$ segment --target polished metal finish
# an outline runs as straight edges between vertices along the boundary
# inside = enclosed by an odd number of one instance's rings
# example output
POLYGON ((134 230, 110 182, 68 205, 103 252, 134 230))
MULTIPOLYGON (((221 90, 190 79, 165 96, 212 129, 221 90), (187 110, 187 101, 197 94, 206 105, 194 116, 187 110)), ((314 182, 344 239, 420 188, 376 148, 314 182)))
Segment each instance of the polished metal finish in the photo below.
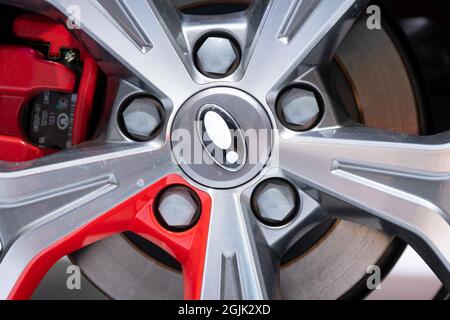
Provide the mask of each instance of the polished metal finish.
POLYGON ((278 35, 278 39, 288 44, 292 39, 300 30, 302 26, 314 11, 319 4, 321 0, 312 0, 310 1, 299 1, 293 2, 290 8, 287 16, 291 18, 289 18, 284 20, 279 34, 278 35))
MULTIPOLYGON (((210 194, 213 202, 202 286, 202 299, 236 298, 251 299, 281 298, 280 263, 282 255, 315 226, 328 218, 338 218, 373 227, 401 238, 413 246, 432 267, 445 285, 450 289, 450 205, 449 201, 450 137, 449 133, 431 137, 418 137, 388 132, 351 124, 346 118, 331 110, 338 107, 330 98, 324 98, 324 114, 332 114, 313 130, 301 133, 283 130, 276 118, 276 99, 280 92, 298 82, 318 80, 320 70, 328 65, 336 50, 367 2, 355 0, 299 1, 257 1, 245 14, 234 14, 228 17, 233 35, 242 48, 242 61, 235 73, 217 82, 198 73, 192 56, 194 37, 227 25, 216 20, 209 23, 184 16, 172 8, 168 1, 156 0, 123 1, 115 3, 121 14, 97 1, 77 1, 83 13, 81 34, 90 48, 96 44, 103 63, 109 57, 130 72, 126 80, 143 86, 149 95, 158 98, 169 116, 165 130, 155 143, 133 144, 119 136, 111 120, 95 142, 39 160, 19 165, 0 164, 0 240, 4 246, 0 266, 0 297, 6 298, 22 272, 36 254, 161 178, 171 172, 182 175, 210 194), (199 110, 207 104, 218 104, 235 119, 241 129, 266 129, 272 133, 262 145, 261 160, 234 173, 217 166, 193 166, 175 153, 176 164, 172 161, 174 133, 179 128, 195 133, 194 123, 199 110), (290 180, 303 204, 288 225, 280 227, 265 226, 251 212, 251 198, 260 181, 272 178, 290 180), (323 194, 334 201, 321 201, 323 194)), ((65 14, 74 0, 49 0, 45 2, 65 14)), ((326 91, 327 87, 322 84, 314 84, 315 89, 326 91)), ((287 111, 288 118, 299 121, 287 111)), ((24 5, 23 0, 10 2, 24 5)))
MULTIPOLYGON (((347 103, 349 112, 354 118, 369 126, 385 130, 418 135, 420 131, 418 117, 419 102, 415 98, 414 87, 399 48, 385 28, 375 33, 367 28, 365 16, 362 16, 347 36, 337 52, 335 59, 338 63, 339 69, 343 71, 345 78, 337 77, 335 81, 341 85, 347 80, 357 101, 355 109, 351 108, 352 103, 347 103), (368 51, 367 47, 374 48, 368 51)), ((399 241, 392 240, 394 236, 363 225, 340 220, 310 251, 282 268, 281 277, 282 292, 285 299, 338 299, 349 292, 360 294, 365 287, 353 287, 366 276, 367 265, 379 265, 383 268, 396 262, 389 258, 389 253, 399 252, 399 241)), ((349 209, 342 206, 341 213, 349 209)), ((324 199, 319 202, 327 201, 323 194, 324 199)))
MULTIPOLYGON (((400 56, 385 31, 374 33, 366 28, 364 16, 353 29, 338 52, 338 60, 346 62, 341 65, 349 75, 354 89, 361 102, 361 113, 366 115, 365 120, 373 126, 393 130, 414 133, 418 133, 415 105, 412 99, 413 92, 400 56), (371 90, 376 89, 377 95, 368 95, 368 85, 371 90), (391 108, 392 104, 399 106, 402 111, 391 108), (378 48, 367 53, 366 47, 378 48), (348 58, 364 56, 365 60, 348 58), (405 119, 404 114, 414 117, 405 119), (371 70, 366 74, 365 69, 371 70), (387 117, 390 121, 384 122, 387 117), (396 69, 395 73, 389 72, 396 69)), ((337 299, 347 292, 366 275, 367 266, 379 263, 390 246, 393 237, 367 227, 346 221, 340 221, 309 251, 291 263, 282 267, 280 277, 282 298, 287 299, 337 299)), ((125 237, 115 236, 85 249, 76 256, 76 262, 97 285, 114 299, 178 299, 182 297, 183 286, 180 273, 162 265, 138 250, 125 237)), ((234 258, 224 259, 231 256, 231 250, 222 255, 221 262, 215 266, 224 270, 221 279, 223 284, 217 296, 225 298, 242 297, 242 286, 236 281, 241 278, 234 262, 234 258)), ((314 200, 320 203, 327 199, 313 190, 307 190, 308 193, 315 193, 314 200)), ((313 204, 307 197, 302 200, 303 210, 313 204)), ((294 222, 287 227, 295 234, 294 222)), ((350 209, 343 206, 339 211, 344 212, 350 209)), ((251 195, 247 195, 243 202, 249 201, 251 195)), ((294 177, 286 177, 291 181, 295 181, 294 177)))
MULTIPOLYGON (((317 202, 302 192, 304 205, 301 216, 298 211, 294 219, 286 228, 275 228, 269 227, 259 222, 252 213, 250 205, 250 199, 255 187, 238 190, 217 190, 211 191, 213 202, 203 281, 202 299, 222 299, 224 292, 233 292, 237 295, 227 298, 260 299, 280 299, 282 296, 279 279, 280 265, 280 256, 285 252, 306 232, 326 218, 317 202), (230 267, 223 268, 223 257, 235 255, 238 262, 237 268, 231 268, 234 272, 234 278, 239 282, 230 284, 234 288, 240 288, 240 290, 232 290, 223 286, 224 278, 230 278, 230 267)), ((275 171, 271 174, 280 175, 279 171, 275 171)))
MULTIPOLYGON (((70 8, 74 5, 78 6, 82 15, 81 20, 82 33, 90 38, 86 43, 89 48, 98 53, 97 59, 106 64, 116 61, 128 71, 135 78, 152 91, 152 96, 157 97, 166 107, 166 101, 173 106, 178 107, 191 96, 200 90, 200 86, 193 82, 190 74, 186 68, 185 60, 179 58, 185 56, 183 49, 175 45, 174 35, 178 34, 168 27, 176 28, 176 23, 179 19, 179 15, 171 5, 171 1, 161 0, 114 0, 116 8, 126 11, 126 18, 112 9, 112 4, 106 5, 107 0, 100 3, 96 0, 82 1, 62 0, 37 1, 48 4, 60 11, 62 15, 70 15, 70 8), (140 36, 134 35, 131 25, 135 25, 139 32, 140 36), (147 40, 151 41, 151 49, 149 45, 147 40), (164 20, 167 16, 169 20, 164 20)), ((33 9, 29 1, 16 0, 10 2, 33 9)), ((36 9, 45 9, 36 2, 36 9)), ((191 59, 192 69, 194 64, 191 59)))
POLYGON ((222 263, 221 269, 222 271, 221 296, 221 299, 225 300, 229 300, 236 299, 241 300, 243 297, 242 287, 241 287, 239 270, 237 256, 235 252, 223 252, 222 263))
POLYGON ((261 101, 273 102, 278 92, 292 82, 298 74, 303 74, 313 66, 319 65, 332 59, 336 49, 350 29, 355 18, 361 14, 367 1, 363 0, 343 0, 320 1, 303 24, 298 25, 298 19, 302 19, 303 15, 292 15, 292 9, 304 1, 294 0, 286 1, 269 1, 263 22, 260 27, 252 56, 246 68, 246 72, 240 84, 247 89, 255 97, 261 101), (297 25, 297 28, 281 28, 286 25, 297 25), (287 34, 284 30, 291 30, 287 34), (285 39, 291 39, 287 43, 285 39))
POLYGON ((157 202, 156 212, 158 220, 161 221, 162 225, 168 229, 174 231, 183 231, 189 229, 195 225, 199 218, 201 209, 199 205, 199 201, 195 198, 195 193, 185 187, 173 187, 162 192, 157 202))
POLYGON ((286 170, 299 176, 302 180, 331 195, 363 210, 366 214, 343 216, 344 219, 367 224, 397 235, 408 241, 434 269, 446 285, 450 279, 448 271, 449 261, 448 244, 450 240, 447 189, 448 161, 445 160, 449 153, 448 134, 429 138, 414 137, 397 134, 390 134, 371 129, 354 127, 328 130, 308 136, 283 139, 280 145, 281 165, 286 170), (304 168, 313 165, 316 169, 314 174, 308 173, 304 168), (288 160, 294 153, 301 154, 294 163, 288 160))
MULTIPOLYGON (((221 299, 223 294, 232 290, 223 287, 225 279, 230 277, 229 273, 233 271, 237 276, 238 282, 232 285, 241 289, 233 291, 236 296, 228 298, 241 298, 245 299, 256 298, 262 299, 269 298, 269 294, 275 292, 274 286, 274 282, 266 284, 263 275, 262 265, 258 261, 257 242, 252 232, 255 223, 251 221, 251 213, 242 208, 240 201, 231 191, 213 191, 212 195, 213 199, 212 213, 208 241, 202 292, 202 298, 209 299, 221 299), (223 261, 223 257, 231 254, 235 254, 239 263, 237 267, 231 270, 228 268, 222 269, 223 261)), ((271 262, 270 258, 266 262, 271 262)))
POLYGON ((161 115, 163 108, 158 101, 150 98, 136 98, 127 105, 121 113, 119 120, 123 127, 125 134, 135 141, 146 141, 151 140, 162 126, 163 119, 161 115))
POLYGON ((167 146, 157 149, 148 146, 124 144, 94 145, 74 149, 21 165, 0 164, 0 216, 2 220, 0 224, 0 236, 5 249, 1 257, 0 270, 0 298, 6 298, 23 271, 30 262, 38 253, 75 230, 82 227, 103 213, 113 208, 116 204, 124 201, 141 190, 138 181, 144 181, 144 187, 151 185, 168 174, 177 172, 178 168, 171 160, 167 146), (159 164, 156 169, 154 164, 159 164))
POLYGON ((135 15, 134 15, 130 6, 130 1, 118 1, 102 0, 98 0, 98 3, 102 6, 105 11, 104 13, 110 18, 112 23, 116 24, 116 28, 121 28, 124 34, 128 35, 130 38, 136 45, 144 54, 148 52, 153 46, 150 39, 148 35, 145 31, 140 28, 139 21, 135 15))
POLYGON ((223 77, 233 72, 239 62, 239 50, 231 40, 227 38, 218 36, 208 36, 199 46, 197 53, 197 60, 199 69, 204 75, 214 77, 223 77))

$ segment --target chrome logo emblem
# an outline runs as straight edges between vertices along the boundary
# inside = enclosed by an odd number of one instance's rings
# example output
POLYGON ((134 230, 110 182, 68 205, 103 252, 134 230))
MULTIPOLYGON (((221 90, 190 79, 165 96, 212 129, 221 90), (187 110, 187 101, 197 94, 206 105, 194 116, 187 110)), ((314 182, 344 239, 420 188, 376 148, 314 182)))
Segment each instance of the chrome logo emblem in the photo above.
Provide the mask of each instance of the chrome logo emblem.
POLYGON ((215 164, 228 171, 237 171, 241 169, 245 166, 247 159, 247 149, 245 137, 236 120, 226 111, 221 107, 215 104, 207 104, 200 109, 197 118, 197 130, 205 152, 213 160, 215 164))

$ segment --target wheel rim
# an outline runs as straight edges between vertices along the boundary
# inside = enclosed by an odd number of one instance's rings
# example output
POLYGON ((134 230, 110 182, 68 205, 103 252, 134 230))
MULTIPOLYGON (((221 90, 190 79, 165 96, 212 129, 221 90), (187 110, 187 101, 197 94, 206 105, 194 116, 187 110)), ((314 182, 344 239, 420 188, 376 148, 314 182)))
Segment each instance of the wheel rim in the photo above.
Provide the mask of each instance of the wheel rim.
MULTIPOLYGON (((16 266, 15 272, 0 272, 9 276, 0 292, 2 297, 24 297, 33 287, 28 271, 45 270, 47 264, 42 262, 50 255, 53 259, 113 233, 134 231, 159 244, 183 263, 185 297, 214 299, 225 298, 280 298, 279 261, 285 251, 315 225, 326 219, 337 218, 378 228, 400 237, 416 248, 434 269, 445 285, 450 279, 447 247, 450 237, 445 196, 448 167, 448 135, 425 138, 397 134, 347 124, 323 81, 323 71, 353 20, 363 11, 365 1, 259 2, 251 7, 244 18, 238 14, 226 28, 237 35, 237 24, 244 22, 247 28, 240 39, 242 50, 241 62, 233 74, 227 75, 218 82, 199 73, 189 54, 194 48, 196 34, 219 28, 216 22, 200 24, 201 28, 192 28, 193 20, 178 20, 179 14, 164 1, 143 1, 123 4, 134 16, 117 15, 125 8, 99 2, 80 4, 84 12, 83 31, 121 63, 132 76, 142 81, 144 89, 123 81, 119 86, 117 105, 132 94, 149 92, 163 103, 169 119, 161 133, 150 143, 136 145, 123 135, 116 124, 114 111, 109 126, 94 144, 31 163, 22 168, 2 166, 0 202, 10 216, 35 207, 36 216, 19 221, 2 231, 3 256, 0 271, 16 266), (273 150, 279 154, 279 162, 275 155, 257 178, 238 188, 229 191, 200 187, 182 172, 171 160, 171 149, 165 139, 174 114, 191 96, 207 87, 217 87, 220 84, 240 88, 258 100, 265 108, 275 128, 273 150), (151 216, 151 204, 164 187, 180 183, 196 190, 204 204, 203 220, 188 232, 178 236, 163 230, 151 216), (269 178, 283 178, 293 183, 302 200, 301 210, 293 221, 281 228, 272 228, 258 223, 248 205, 252 193, 258 183, 269 178), (308 132, 294 132, 286 129, 276 116, 275 107, 278 93, 294 83, 308 83, 323 95, 324 113, 318 126, 308 132), (118 215, 125 215, 114 228, 105 228, 105 224, 118 215), (311 188, 332 197, 333 201, 322 201, 311 188), (26 187, 19 193, 12 186, 20 184, 26 187), (112 197, 118 202, 113 205, 104 199, 112 197), (48 210, 41 216, 43 199, 48 210), (349 206, 347 213, 340 210, 344 203, 349 206), (171 75, 176 74, 177 84, 175 89, 171 75), (67 185, 67 176, 76 178, 67 185), (173 35, 186 34, 185 40, 173 35), (279 21, 288 15, 296 18, 279 21), (147 203, 137 208, 136 201, 147 203), (440 231, 438 238, 432 229, 440 231), (169 60, 170 70, 164 68, 169 60)), ((66 12, 66 2, 49 2, 62 12, 66 12)))

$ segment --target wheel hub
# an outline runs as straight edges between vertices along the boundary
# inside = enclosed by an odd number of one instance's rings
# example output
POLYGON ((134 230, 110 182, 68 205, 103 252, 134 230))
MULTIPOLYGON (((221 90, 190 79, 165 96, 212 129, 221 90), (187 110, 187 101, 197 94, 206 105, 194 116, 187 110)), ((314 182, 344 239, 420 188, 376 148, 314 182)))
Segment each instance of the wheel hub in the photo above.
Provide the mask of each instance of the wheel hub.
POLYGON ((227 189, 242 185, 251 180, 261 172, 269 158, 273 142, 271 121, 261 104, 245 92, 231 88, 219 87, 203 91, 190 98, 182 107, 175 117, 172 129, 172 144, 173 156, 184 172, 192 179, 205 186, 218 189, 227 189))

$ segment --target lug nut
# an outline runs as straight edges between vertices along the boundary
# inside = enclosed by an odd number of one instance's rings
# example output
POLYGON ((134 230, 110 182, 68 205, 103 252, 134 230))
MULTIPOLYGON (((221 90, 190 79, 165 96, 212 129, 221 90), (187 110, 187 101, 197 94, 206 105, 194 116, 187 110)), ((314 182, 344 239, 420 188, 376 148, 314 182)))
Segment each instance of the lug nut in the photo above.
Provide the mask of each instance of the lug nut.
POLYGON ((156 204, 154 209, 157 219, 162 226, 170 231, 176 232, 180 232, 188 230, 194 226, 199 220, 201 212, 201 205, 200 200, 194 191, 184 186, 173 186, 164 190, 159 196, 155 203, 156 204))
POLYGON ((288 224, 298 213, 300 205, 300 198, 296 189, 287 181, 280 179, 269 179, 258 185, 253 194, 251 201, 252 208, 255 215, 261 222, 269 226, 279 227, 288 224))
POLYGON ((301 88, 290 88, 282 94, 278 100, 277 113, 279 118, 283 125, 292 130, 297 131, 302 131, 309 130, 316 126, 320 119, 322 114, 321 100, 319 97, 318 93, 311 89, 301 88))
POLYGON ((120 113, 119 120, 122 130, 130 139, 138 141, 150 141, 162 126, 163 120, 163 107, 156 99, 144 97, 146 98, 136 98, 120 113))
POLYGON ((216 35, 218 36, 209 36, 205 38, 198 47, 196 54, 196 59, 197 67, 201 73, 210 78, 220 78, 225 77, 233 73, 239 65, 240 59, 240 51, 236 43, 227 36, 216 35))

